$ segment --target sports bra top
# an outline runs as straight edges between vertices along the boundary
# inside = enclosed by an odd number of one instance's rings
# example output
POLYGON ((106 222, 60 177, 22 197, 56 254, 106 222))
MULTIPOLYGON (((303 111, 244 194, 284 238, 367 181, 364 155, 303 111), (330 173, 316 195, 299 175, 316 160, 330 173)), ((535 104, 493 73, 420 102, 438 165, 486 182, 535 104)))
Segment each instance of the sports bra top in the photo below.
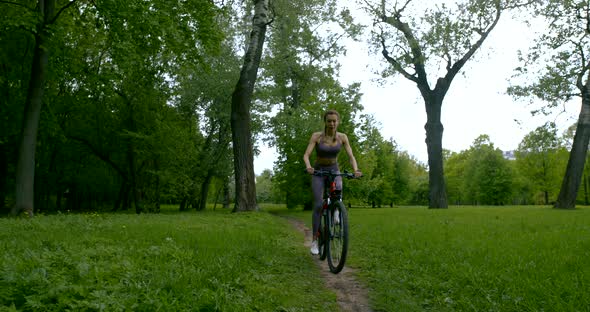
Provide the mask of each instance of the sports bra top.
POLYGON ((316 145, 316 153, 317 157, 327 159, 336 159, 341 149, 342 145, 342 144, 338 139, 336 145, 329 145, 325 143, 323 139, 323 135, 322 134, 319 141, 316 145))

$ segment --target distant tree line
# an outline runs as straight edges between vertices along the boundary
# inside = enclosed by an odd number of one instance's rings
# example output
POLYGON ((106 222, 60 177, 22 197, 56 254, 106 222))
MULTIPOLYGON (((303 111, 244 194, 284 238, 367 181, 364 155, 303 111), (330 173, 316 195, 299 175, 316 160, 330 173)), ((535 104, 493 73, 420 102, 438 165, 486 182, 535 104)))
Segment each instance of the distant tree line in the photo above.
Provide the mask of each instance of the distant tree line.
MULTIPOLYGON (((559 193, 561 178, 565 171, 569 155, 568 150, 573 138, 574 125, 561 135, 558 135, 555 123, 548 123, 539 127, 525 136, 516 150, 509 154, 495 147, 488 135, 480 135, 467 150, 456 152, 445 150, 444 163, 449 202, 453 205, 553 205, 559 193)), ((401 205, 428 205, 428 181, 427 168, 405 152, 399 150, 394 141, 381 141, 376 130, 378 142, 364 141, 360 152, 366 174, 361 180, 345 181, 345 196, 348 202, 358 206, 371 207, 387 207, 401 205), (376 147, 369 149, 365 144, 376 147)), ((282 191, 280 181, 271 170, 266 170, 257 177, 258 201, 265 203, 285 203, 286 194, 282 191)), ((590 170, 586 169, 583 174, 582 188, 577 199, 577 204, 590 205, 590 170)))

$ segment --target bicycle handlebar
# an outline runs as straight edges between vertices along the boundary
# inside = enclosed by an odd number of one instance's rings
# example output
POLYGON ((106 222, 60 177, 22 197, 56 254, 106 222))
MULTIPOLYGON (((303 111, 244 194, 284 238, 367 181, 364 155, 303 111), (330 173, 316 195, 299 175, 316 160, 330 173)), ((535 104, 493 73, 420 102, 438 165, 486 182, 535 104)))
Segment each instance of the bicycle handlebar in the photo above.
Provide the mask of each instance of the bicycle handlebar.
POLYGON ((328 176, 335 177, 340 176, 345 177, 349 179, 353 179, 356 178, 354 173, 352 173, 345 171, 340 173, 336 173, 330 170, 314 170, 313 176, 328 176))

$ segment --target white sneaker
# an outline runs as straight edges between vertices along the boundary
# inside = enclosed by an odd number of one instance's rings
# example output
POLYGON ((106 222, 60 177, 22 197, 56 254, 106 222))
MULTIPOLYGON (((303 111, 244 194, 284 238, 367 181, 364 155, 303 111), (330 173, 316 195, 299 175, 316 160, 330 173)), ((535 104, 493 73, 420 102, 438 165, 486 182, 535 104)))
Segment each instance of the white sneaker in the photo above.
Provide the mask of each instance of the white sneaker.
POLYGON ((335 210, 334 215, 334 224, 338 225, 339 223, 340 225, 340 221, 339 210, 335 210))
POLYGON ((318 255, 319 253, 318 243, 317 240, 313 240, 311 245, 310 252, 314 255, 318 255))

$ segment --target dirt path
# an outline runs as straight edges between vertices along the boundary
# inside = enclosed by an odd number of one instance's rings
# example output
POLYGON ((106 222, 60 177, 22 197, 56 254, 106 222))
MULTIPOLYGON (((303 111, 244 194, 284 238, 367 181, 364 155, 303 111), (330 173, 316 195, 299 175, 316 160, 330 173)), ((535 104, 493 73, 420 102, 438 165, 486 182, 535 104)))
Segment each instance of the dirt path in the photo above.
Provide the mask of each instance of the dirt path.
MULTIPOLYGON (((336 293, 337 297, 337 301, 342 311, 347 311, 362 312, 371 311, 368 299, 368 290, 354 278, 355 271, 349 267, 345 266, 339 274, 334 274, 330 272, 326 261, 321 261, 318 256, 314 256, 310 254, 316 264, 320 268, 321 275, 328 288, 336 293)), ((306 227, 302 221, 292 218, 287 218, 291 224, 299 230, 305 236, 304 244, 308 249, 311 245, 311 230, 306 227)))

